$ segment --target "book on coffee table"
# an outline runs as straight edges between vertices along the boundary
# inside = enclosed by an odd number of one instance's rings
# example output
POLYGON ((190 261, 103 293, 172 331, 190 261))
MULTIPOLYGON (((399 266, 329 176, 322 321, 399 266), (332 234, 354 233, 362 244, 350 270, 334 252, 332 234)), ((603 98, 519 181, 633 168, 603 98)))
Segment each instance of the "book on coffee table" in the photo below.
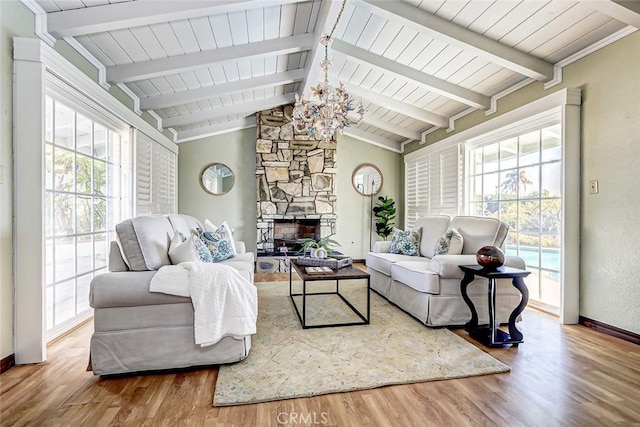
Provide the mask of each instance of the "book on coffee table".
POLYGON ((305 267, 305 270, 307 274, 322 274, 331 273, 334 271, 330 268, 325 266, 311 266, 309 267, 305 267))

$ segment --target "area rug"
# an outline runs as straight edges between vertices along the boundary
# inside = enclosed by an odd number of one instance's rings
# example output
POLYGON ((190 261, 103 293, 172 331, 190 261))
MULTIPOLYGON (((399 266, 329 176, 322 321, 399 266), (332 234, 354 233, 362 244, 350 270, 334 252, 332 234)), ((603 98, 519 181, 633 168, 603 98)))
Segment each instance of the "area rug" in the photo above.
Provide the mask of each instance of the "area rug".
MULTIPOLYGON (((302 329, 288 294, 289 284, 282 282, 258 284, 259 310, 257 333, 252 337, 252 347, 249 355, 243 362, 220 366, 213 401, 214 406, 238 405, 374 388, 388 385, 414 383, 508 372, 511 368, 446 329, 434 329, 426 327, 375 293, 371 292, 371 325, 348 326, 314 329, 302 329)), ((309 322, 345 323, 354 320, 348 308, 334 295, 307 297, 307 318, 309 322)), ((341 282, 340 289, 361 312, 366 313, 366 293, 362 284, 345 285, 341 282)), ((335 286, 320 282, 313 282, 311 291, 319 291, 318 287, 335 286)))

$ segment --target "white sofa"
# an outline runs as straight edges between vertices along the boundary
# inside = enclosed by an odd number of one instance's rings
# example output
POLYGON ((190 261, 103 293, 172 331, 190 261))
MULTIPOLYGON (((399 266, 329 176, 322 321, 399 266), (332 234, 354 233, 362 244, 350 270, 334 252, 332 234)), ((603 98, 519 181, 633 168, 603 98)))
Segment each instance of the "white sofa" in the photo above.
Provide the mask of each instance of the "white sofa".
MULTIPOLYGON (((177 230, 187 236, 198 227, 203 228, 198 219, 185 215, 155 215, 137 217, 122 222, 116 226, 119 243, 112 242, 109 258, 109 272, 95 277, 91 283, 90 292, 90 304, 94 309, 94 331, 90 343, 91 365, 94 374, 103 375, 237 362, 247 357, 251 346, 251 336, 240 339, 226 337, 214 345, 203 348, 195 344, 193 309, 191 299, 167 294, 149 292, 150 281, 161 266, 172 264, 168 255, 171 238, 177 230)), ((254 253, 246 253, 243 241, 235 241, 237 255, 221 263, 235 267, 249 282, 254 283, 254 253)))
MULTIPOLYGON (((460 282, 464 275, 458 266, 477 264, 475 254, 482 247, 488 245, 502 247, 506 238, 509 225, 495 218, 463 216, 432 216, 417 219, 414 229, 421 228, 420 256, 411 256, 389 253, 391 241, 381 241, 375 242, 373 249, 366 257, 367 269, 371 277, 371 288, 396 305, 428 326, 461 326, 470 320, 471 314, 460 293, 460 282), (434 255, 436 243, 450 227, 457 229, 463 238, 462 255, 434 255)), ((521 296, 518 290, 513 287, 510 280, 500 279, 497 283, 496 322, 507 323, 510 314, 519 303, 521 296)), ((488 283, 486 278, 476 278, 468 287, 468 293, 478 312, 480 324, 488 324, 488 283)), ((525 269, 525 264, 521 257, 507 256, 505 266, 525 269)))

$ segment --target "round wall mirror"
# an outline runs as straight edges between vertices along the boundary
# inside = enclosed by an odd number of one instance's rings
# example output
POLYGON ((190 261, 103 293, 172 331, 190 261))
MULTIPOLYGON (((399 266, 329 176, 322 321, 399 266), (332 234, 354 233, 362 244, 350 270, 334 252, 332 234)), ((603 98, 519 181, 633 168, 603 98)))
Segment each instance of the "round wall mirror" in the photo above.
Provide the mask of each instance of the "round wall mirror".
POLYGON ((352 176, 352 184, 355 190, 361 195, 368 196, 377 194, 381 189, 383 182, 383 178, 382 174, 378 168, 371 164, 362 164, 356 168, 352 176))
POLYGON ((230 191, 233 187, 235 178, 231 169, 227 166, 221 163, 213 163, 206 166, 203 170, 200 177, 200 182, 203 189, 207 192, 213 195, 221 195, 230 191))

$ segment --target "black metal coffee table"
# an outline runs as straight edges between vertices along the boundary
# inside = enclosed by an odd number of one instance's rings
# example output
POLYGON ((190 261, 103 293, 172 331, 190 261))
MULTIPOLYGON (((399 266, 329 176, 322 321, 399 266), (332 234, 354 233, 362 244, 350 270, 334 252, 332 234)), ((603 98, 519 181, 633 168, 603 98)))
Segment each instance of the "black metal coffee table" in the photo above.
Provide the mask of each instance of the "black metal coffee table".
POLYGON ((295 259, 290 259, 290 297, 291 299, 303 329, 341 326, 366 325, 370 323, 370 277, 368 273, 351 266, 338 269, 331 272, 319 274, 308 274, 303 266, 299 266, 295 259), (362 320, 357 322, 319 324, 307 325, 306 320, 306 313, 307 297, 318 295, 336 295, 362 320), (367 301, 366 316, 362 313, 340 293, 339 284, 340 280, 352 280, 354 279, 366 279, 367 285, 367 301), (332 281, 335 280, 336 284, 335 291, 323 292, 307 292, 307 282, 320 281, 332 281), (302 293, 293 293, 292 280, 292 273, 294 269, 302 280, 302 293), (294 297, 302 296, 302 311, 298 306, 294 297))

